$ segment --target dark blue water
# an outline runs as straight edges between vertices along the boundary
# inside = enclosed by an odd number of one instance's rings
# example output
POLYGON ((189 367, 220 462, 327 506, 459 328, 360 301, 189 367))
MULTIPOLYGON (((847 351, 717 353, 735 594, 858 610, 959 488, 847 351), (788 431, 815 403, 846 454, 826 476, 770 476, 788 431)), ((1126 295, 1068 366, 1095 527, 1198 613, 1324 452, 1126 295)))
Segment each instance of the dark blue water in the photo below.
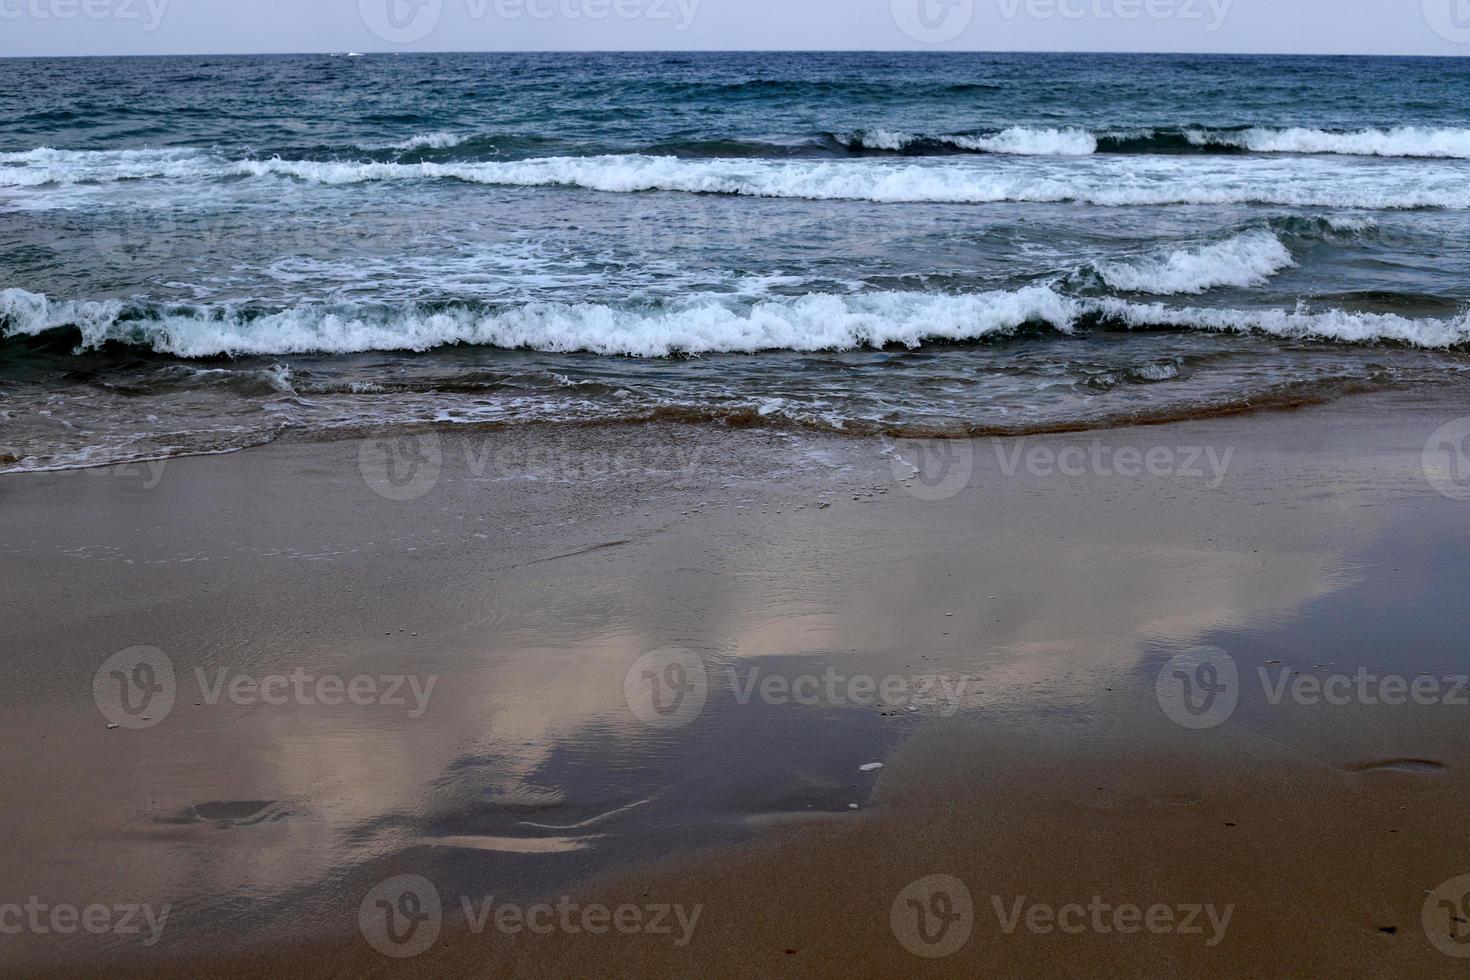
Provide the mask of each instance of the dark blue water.
POLYGON ((0 469, 35 469, 237 448, 284 436, 429 420, 484 424, 677 418, 886 433, 1012 432, 1097 425, 1325 398, 1368 387, 1452 383, 1464 369, 1470 277, 1470 63, 1463 60, 1036 55, 719 54, 715 55, 418 55, 0 61, 0 469))

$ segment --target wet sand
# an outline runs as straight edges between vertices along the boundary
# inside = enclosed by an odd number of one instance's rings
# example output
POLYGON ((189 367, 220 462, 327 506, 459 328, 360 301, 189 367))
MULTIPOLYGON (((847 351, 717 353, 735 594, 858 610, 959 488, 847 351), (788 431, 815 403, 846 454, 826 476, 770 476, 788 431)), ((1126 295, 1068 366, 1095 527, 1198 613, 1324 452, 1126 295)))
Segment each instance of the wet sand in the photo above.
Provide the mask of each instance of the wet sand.
POLYGON ((1439 494, 1424 473, 1425 440, 1464 405, 1375 395, 1311 409, 1102 432, 921 447, 770 431, 668 426, 421 434, 410 441, 282 443, 238 454, 87 473, 0 479, 0 555, 10 683, 1 695, 5 902, 169 908, 156 942, 124 931, 0 935, 7 974, 440 975, 1450 975, 1461 971, 1457 898, 1428 895, 1469 870, 1470 757, 1453 682, 1467 667, 1465 582, 1470 503, 1439 494), (175 675, 173 705, 142 720, 109 701, 108 657, 143 646, 162 652, 175 675), (1357 674, 1440 681, 1437 703, 1310 702, 1310 686, 1272 702, 1273 685, 1357 674), (443 907, 431 937, 397 884, 397 875, 421 876, 443 907), (1183 705, 1172 685, 1179 675, 1220 695, 1183 705), (518 911, 551 930, 513 932, 518 911))

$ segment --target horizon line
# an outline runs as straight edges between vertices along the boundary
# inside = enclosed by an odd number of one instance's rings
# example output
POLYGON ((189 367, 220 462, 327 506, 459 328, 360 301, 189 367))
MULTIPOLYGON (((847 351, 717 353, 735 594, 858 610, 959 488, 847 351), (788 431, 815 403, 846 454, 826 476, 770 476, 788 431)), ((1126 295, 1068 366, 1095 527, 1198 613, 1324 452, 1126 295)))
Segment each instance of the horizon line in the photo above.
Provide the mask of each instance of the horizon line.
POLYGON ((1443 53, 1285 52, 1255 51, 1206 51, 1013 49, 1005 50, 933 48, 820 49, 816 48, 678 49, 643 48, 588 49, 425 50, 302 50, 298 51, 117 53, 105 54, 0 54, 0 61, 23 60, 79 60, 84 59, 228 57, 246 58, 257 57, 347 56, 538 55, 603 55, 820 54, 1025 55, 1169 56, 1186 57, 1370 58, 1398 59, 1403 58, 1468 58, 1470 54, 1443 53))

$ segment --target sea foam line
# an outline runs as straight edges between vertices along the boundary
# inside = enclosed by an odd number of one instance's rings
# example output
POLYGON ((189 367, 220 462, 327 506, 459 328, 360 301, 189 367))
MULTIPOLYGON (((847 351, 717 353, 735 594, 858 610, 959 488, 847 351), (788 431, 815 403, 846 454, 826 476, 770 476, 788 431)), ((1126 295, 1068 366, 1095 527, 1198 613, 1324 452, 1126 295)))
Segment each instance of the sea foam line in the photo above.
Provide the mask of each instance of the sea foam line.
POLYGON ((856 132, 843 138, 852 148, 901 151, 916 144, 933 143, 958 149, 1004 155, 1037 156, 1085 156, 1097 153, 1099 143, 1095 134, 1077 127, 1055 128, 1034 128, 1017 126, 987 135, 955 135, 925 136, 879 128, 856 132))
POLYGON ((1246 310, 1141 304, 1117 298, 1087 299, 1066 296, 1045 285, 1016 290, 957 295, 902 292, 785 297, 749 304, 731 304, 727 298, 704 296, 670 308, 621 309, 601 304, 534 303, 495 311, 458 307, 440 309, 304 305, 261 315, 225 308, 135 310, 116 303, 60 302, 18 289, 0 290, 0 335, 33 335, 68 325, 80 330, 84 348, 117 341, 183 357, 362 352, 376 350, 424 350, 453 344, 644 357, 728 352, 845 350, 898 344, 914 348, 933 341, 964 341, 1008 335, 1025 326, 1043 326, 1068 334, 1095 318, 1133 328, 1168 327, 1362 343, 1388 341, 1437 350, 1470 343, 1470 313, 1451 320, 1413 319, 1393 314, 1307 310, 1246 310))
POLYGON ((898 152, 928 145, 996 154, 1084 156, 1106 151, 1120 152, 1124 143, 1130 152, 1144 153, 1175 148, 1181 135, 1186 143, 1200 148, 1225 147, 1267 154, 1298 154, 1425 158, 1470 159, 1470 129, 1453 127, 1406 126, 1352 130, 1334 130, 1300 126, 1233 129, 1194 127, 1185 129, 1153 128, 1091 130, 1078 127, 1040 127, 1014 126, 999 131, 977 134, 919 134, 879 127, 855 132, 840 138, 853 148, 898 152))
POLYGON ((498 186, 579 188, 611 193, 662 191, 791 199, 871 201, 877 203, 1082 203, 1106 206, 1193 204, 1258 204, 1311 207, 1341 207, 1374 210, 1470 207, 1470 181, 1463 172, 1379 172, 1319 164, 1304 168, 1275 164, 1198 166, 1168 158, 1146 158, 1162 162, 1139 164, 1144 158, 1090 158, 1084 170, 1049 162, 984 168, 969 164, 731 160, 689 160, 668 156, 616 155, 610 156, 541 158, 502 163, 414 164, 264 160, 236 162, 228 172, 256 176, 275 175, 329 184, 411 179, 452 179, 498 186))
POLYGON ((1353 131, 1333 131, 1304 127, 1275 128, 1257 127, 1242 131, 1190 130, 1186 132, 1187 140, 1198 146, 1220 145, 1237 147, 1260 153, 1286 153, 1396 157, 1470 159, 1470 129, 1403 126, 1353 131))
POLYGON ((1458 162, 1423 163, 1410 169, 1400 163, 1349 166, 1317 158, 1254 160, 1135 156, 1091 157, 1068 160, 1046 157, 1005 157, 982 165, 964 158, 922 162, 694 159, 642 154, 538 158, 512 162, 404 163, 267 159, 228 161, 194 151, 119 151, 101 156, 54 150, 11 156, 27 158, 0 167, 0 186, 160 177, 281 177, 334 186, 375 181, 450 180, 501 186, 579 188, 611 193, 662 191, 794 199, 918 203, 1074 202, 1107 206, 1201 204, 1257 204, 1373 210, 1470 207, 1470 178, 1458 162))

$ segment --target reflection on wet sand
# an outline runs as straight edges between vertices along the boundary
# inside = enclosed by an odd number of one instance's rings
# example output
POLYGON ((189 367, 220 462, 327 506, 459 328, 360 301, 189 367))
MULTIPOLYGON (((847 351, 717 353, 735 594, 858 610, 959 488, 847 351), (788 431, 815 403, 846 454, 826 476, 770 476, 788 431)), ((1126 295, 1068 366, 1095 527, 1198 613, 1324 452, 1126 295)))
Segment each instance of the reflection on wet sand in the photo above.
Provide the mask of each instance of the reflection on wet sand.
MULTIPOLYGON (((8 521, 44 523, 58 539, 4 555, 77 583, 79 597, 125 587, 139 601, 87 618, 67 599, 25 607, 17 632, 36 656, 24 669, 23 694, 0 707, 7 732, 44 750, 6 765, 17 799, 0 826, 34 843, 6 869, 19 891, 123 895, 175 905, 174 950, 198 953, 200 941, 250 949, 263 930, 290 942, 352 933, 341 911, 387 873, 412 870, 441 884, 532 897, 699 846, 735 843, 774 826, 838 820, 898 799, 929 771, 915 754, 982 719, 1020 733, 1054 718, 1111 716, 1117 687, 1151 694, 1150 659, 1230 631, 1266 631, 1362 580, 1355 564, 1389 531, 1389 512, 1364 505, 1405 491, 1406 470, 1290 446, 1295 430, 1248 419, 1120 433, 1118 441, 1219 440, 1237 448, 1235 469, 1218 489, 1165 479, 1005 477, 983 451, 970 490, 938 503, 907 496, 877 445, 816 443, 692 429, 721 448, 722 464, 671 496, 632 481, 588 487, 450 478, 421 503, 386 504, 359 480, 351 446, 310 445, 176 464, 159 491, 93 485, 88 495, 53 494, 46 476, 8 484, 8 521), (437 677, 433 698, 420 718, 389 706, 199 703, 195 668, 260 676, 304 666, 319 673, 437 677), (90 665, 134 641, 169 651, 181 677, 178 705, 166 722, 145 731, 107 731, 88 698, 90 665), (652 650, 687 650, 704 686, 700 709, 675 725, 652 723, 629 704, 630 671, 652 650), (124 560, 194 548, 220 560, 188 567, 55 559, 54 554, 102 543, 124 560), (871 694, 885 679, 966 681, 954 705, 904 689, 895 705, 871 694), (288 538, 320 563, 238 553, 251 533, 288 538), (223 497, 204 537, 173 508, 223 497), (808 698, 792 697, 793 682, 833 677, 841 694, 808 698), (1322 498, 1328 468, 1353 469, 1353 489, 1322 498), (71 658, 72 686, 40 680, 55 655, 71 658), (294 517, 275 511, 270 487, 292 486, 294 517), (189 606, 182 583, 219 598, 208 610, 189 606), (101 497, 108 521, 85 516, 101 497)), ((1163 719, 1108 729, 1131 739, 1163 719)), ((588 431, 586 440, 645 438, 588 431)))

